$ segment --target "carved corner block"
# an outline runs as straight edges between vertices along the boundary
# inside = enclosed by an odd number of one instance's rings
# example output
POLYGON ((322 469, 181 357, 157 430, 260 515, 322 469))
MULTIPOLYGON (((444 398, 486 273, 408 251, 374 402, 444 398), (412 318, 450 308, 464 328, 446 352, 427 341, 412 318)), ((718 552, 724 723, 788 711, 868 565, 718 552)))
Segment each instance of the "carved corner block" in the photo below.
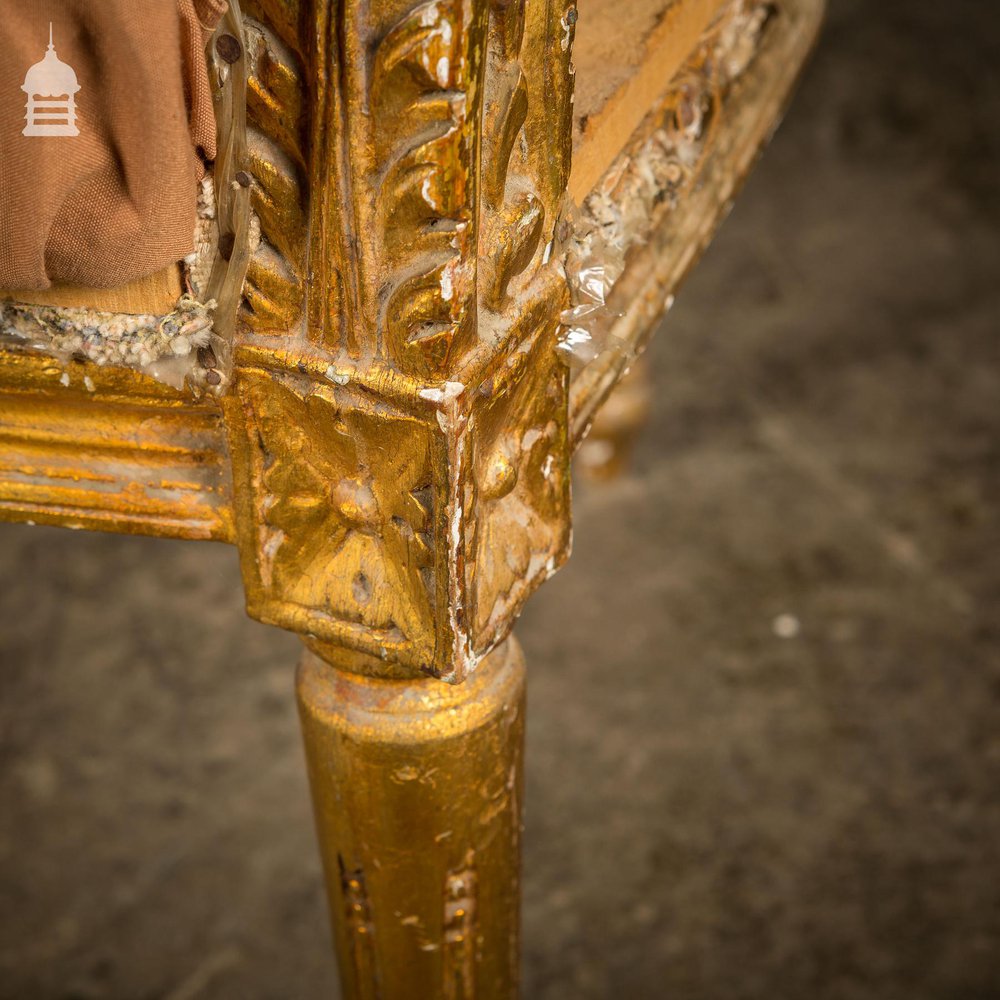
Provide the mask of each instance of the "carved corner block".
POLYGON ((236 502, 249 611, 260 620, 459 682, 506 633, 529 594, 565 560, 569 547, 568 377, 553 349, 555 329, 550 321, 475 382, 428 385, 398 399, 374 393, 371 382, 332 372, 330 378, 248 365, 238 371, 230 425, 241 428, 233 437, 233 468, 244 486, 236 502))
POLYGON ((441 510, 444 493, 434 471, 445 466, 444 446, 427 416, 375 403, 350 385, 318 384, 303 376, 264 369, 241 369, 235 386, 241 409, 241 434, 234 442, 234 467, 248 488, 237 505, 238 524, 246 528, 250 543, 240 546, 250 613, 261 620, 378 655, 402 659, 434 646, 437 597, 433 574, 435 512, 441 510))

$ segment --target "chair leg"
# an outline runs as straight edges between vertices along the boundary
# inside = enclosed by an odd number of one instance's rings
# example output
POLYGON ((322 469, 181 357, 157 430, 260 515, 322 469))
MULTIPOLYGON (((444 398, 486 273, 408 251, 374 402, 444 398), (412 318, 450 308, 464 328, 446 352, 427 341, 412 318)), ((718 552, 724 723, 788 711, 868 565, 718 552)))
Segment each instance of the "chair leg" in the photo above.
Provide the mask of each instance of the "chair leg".
POLYGON ((577 466, 585 476, 594 481, 609 481, 617 478, 628 470, 635 444, 646 425, 651 407, 652 389, 652 377, 648 359, 644 355, 635 359, 631 367, 597 414, 588 436, 579 449, 577 466))
POLYGON ((490 655, 466 683, 454 687, 432 678, 375 677, 331 664, 307 650, 298 670, 297 690, 314 806, 345 1000, 511 1000, 517 996, 519 973, 519 896, 524 706, 524 662, 519 648, 511 638, 490 655))

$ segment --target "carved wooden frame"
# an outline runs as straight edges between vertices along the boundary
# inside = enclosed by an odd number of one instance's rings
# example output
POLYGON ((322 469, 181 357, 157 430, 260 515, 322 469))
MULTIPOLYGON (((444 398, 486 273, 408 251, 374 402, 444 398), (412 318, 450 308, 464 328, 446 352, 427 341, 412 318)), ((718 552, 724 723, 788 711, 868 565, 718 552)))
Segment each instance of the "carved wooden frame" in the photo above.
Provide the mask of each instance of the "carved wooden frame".
POLYGON ((674 0, 659 31, 671 40, 669 66, 645 65, 628 102, 593 126, 601 140, 588 148, 573 114, 574 0, 231 0, 217 73, 220 140, 214 175, 218 232, 204 293, 213 298, 222 354, 189 393, 139 371, 61 359, 0 336, 0 519, 236 543, 251 615, 299 633, 309 647, 298 674, 298 695, 345 997, 514 997, 518 976, 518 894, 524 665, 514 642, 502 643, 531 592, 562 564, 570 550, 570 459, 604 400, 625 373, 719 221, 777 120, 818 29, 823 0, 674 0))
POLYGON ((575 221, 565 213, 571 154, 574 4, 563 0, 390 0, 242 0, 222 30, 239 32, 245 57, 234 64, 230 103, 234 138, 219 152, 225 180, 239 168, 253 176, 228 211, 236 246, 224 288, 234 315, 231 384, 221 400, 191 398, 132 370, 87 367, 86 388, 74 367, 23 349, 0 350, 0 517, 179 537, 219 539, 239 544, 250 614, 301 633, 318 646, 334 644, 460 682, 507 632, 528 595, 567 558, 570 540, 569 460, 573 448, 713 230, 775 121, 818 25, 819 4, 811 0, 716 0, 676 86, 650 111, 595 190, 627 198, 621 180, 641 159, 643 142, 690 98, 692 80, 707 105, 696 157, 649 214, 647 231, 624 235, 627 266, 604 313, 595 319, 616 346, 572 378, 554 349, 570 295, 563 264, 575 221), (745 74, 730 88, 716 49, 726 21, 765 7, 772 16, 745 74))

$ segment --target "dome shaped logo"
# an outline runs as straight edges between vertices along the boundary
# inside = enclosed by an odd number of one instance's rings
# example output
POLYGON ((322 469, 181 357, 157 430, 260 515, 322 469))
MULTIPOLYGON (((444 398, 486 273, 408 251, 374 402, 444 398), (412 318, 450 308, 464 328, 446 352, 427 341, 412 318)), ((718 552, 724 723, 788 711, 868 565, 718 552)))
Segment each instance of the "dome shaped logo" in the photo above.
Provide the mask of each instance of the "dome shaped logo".
POLYGON ((59 59, 54 48, 51 21, 48 47, 43 59, 29 68, 21 88, 28 96, 26 108, 26 125, 21 134, 27 136, 75 136, 80 134, 76 124, 75 94, 81 89, 74 69, 59 59))

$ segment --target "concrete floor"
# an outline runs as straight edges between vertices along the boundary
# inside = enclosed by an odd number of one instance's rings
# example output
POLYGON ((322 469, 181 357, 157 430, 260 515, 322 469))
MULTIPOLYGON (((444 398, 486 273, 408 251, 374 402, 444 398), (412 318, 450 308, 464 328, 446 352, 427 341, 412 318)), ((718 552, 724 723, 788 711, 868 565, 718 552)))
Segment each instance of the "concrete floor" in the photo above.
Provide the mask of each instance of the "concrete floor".
MULTIPOLYGON (((527 1000, 660 1000, 981 1000, 1000 996, 1000 383, 999 14, 985 0, 833 0, 829 27, 787 122, 653 347, 658 389, 652 423, 626 479, 576 491, 576 550, 571 564, 533 600, 519 631, 531 665, 524 962, 527 1000)), ((235 551, 213 546, 0 526, 0 948, 0 996, 10 999, 308 1000, 336 994, 291 688, 296 639, 245 620, 235 551)))

